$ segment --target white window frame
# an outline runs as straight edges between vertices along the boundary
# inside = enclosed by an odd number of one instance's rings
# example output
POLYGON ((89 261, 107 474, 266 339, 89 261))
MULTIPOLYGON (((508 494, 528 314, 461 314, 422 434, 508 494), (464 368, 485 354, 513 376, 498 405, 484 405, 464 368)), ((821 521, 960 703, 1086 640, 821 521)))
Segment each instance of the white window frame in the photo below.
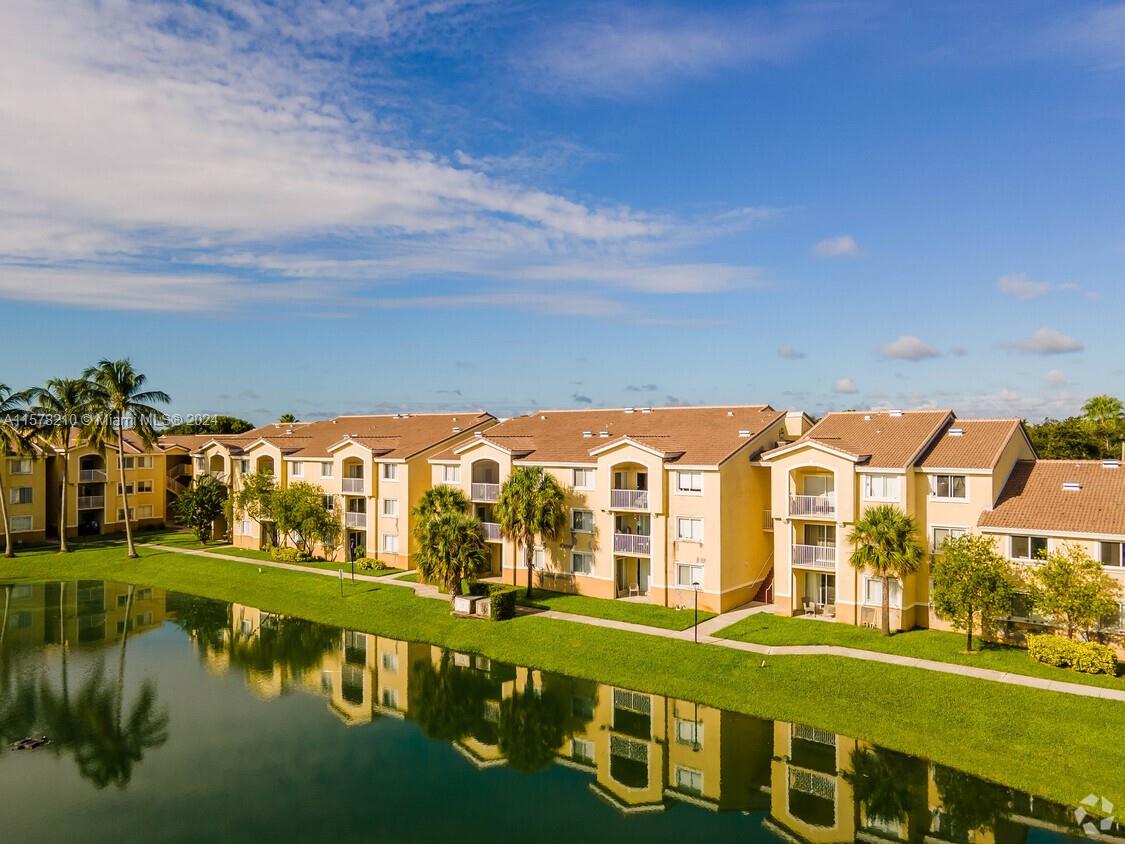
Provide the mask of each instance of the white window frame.
POLYGON ((675 566, 676 587, 681 588, 693 589, 696 582, 701 590, 705 585, 705 565, 697 562, 681 561, 676 561, 675 566), (686 571, 687 579, 683 579, 686 571))
POLYGON ((696 542, 701 543, 704 541, 704 520, 702 517, 688 516, 678 516, 676 519, 676 538, 679 540, 696 542), (693 525, 692 529, 685 533, 685 524, 693 525))
POLYGON ((29 458, 10 458, 8 463, 9 467, 9 474, 14 475, 29 475, 33 474, 33 461, 29 458))
POLYGON ((533 548, 532 563, 533 561, 533 568, 537 570, 544 570, 546 567, 546 550, 544 546, 538 545, 533 548))
POLYGON ((575 551, 571 551, 571 572, 575 574, 592 575, 594 571, 594 556, 592 552, 575 551), (579 566, 576 562, 579 557, 588 560, 588 566, 579 566))
POLYGON ((153 505, 149 504, 138 506, 135 510, 137 519, 150 519, 154 517, 154 510, 153 505))
POLYGON ((26 505, 34 503, 34 487, 28 486, 22 486, 18 487, 12 486, 9 491, 9 502, 14 505, 26 505), (27 500, 20 500, 26 490, 27 496, 27 500))
POLYGON ((1043 540, 1044 545, 1043 547, 1044 553, 1049 553, 1050 549, 1050 542, 1048 537, 1030 534, 1014 534, 1009 537, 1009 559, 1022 562, 1040 562, 1042 558, 1034 556, 1033 540, 1043 540), (1029 556, 1017 556, 1015 546, 1016 540, 1027 540, 1029 556))
POLYGON ((678 744, 697 747, 702 750, 704 743, 704 723, 700 720, 686 719, 675 716, 674 729, 675 740, 678 744))
MULTIPOLYGON (((882 607, 882 579, 877 577, 865 576, 862 585, 863 606, 882 607), (873 587, 876 594, 872 595, 873 587)), ((892 610, 902 610, 903 598, 903 588, 902 581, 898 578, 890 578, 891 587, 890 606, 892 610)))
POLYGON ((384 533, 381 537, 381 550, 385 553, 399 553, 399 536, 396 534, 384 533))
POLYGON ((944 501, 963 502, 969 500, 969 476, 955 473, 941 473, 930 476, 930 482, 929 486, 930 490, 929 497, 936 500, 944 501), (940 495, 938 492, 938 478, 948 478, 948 489, 952 492, 955 478, 961 478, 964 495, 959 496, 951 495, 940 495))
POLYGON ((34 530, 34 518, 30 515, 14 515, 9 517, 9 528, 12 533, 27 532, 34 530))
POLYGON ((304 465, 303 461, 290 461, 290 476, 296 478, 304 478, 304 465))
POLYGON ((335 496, 330 494, 322 494, 322 505, 327 512, 334 513, 336 509, 335 504, 335 496))
POLYGON ((396 518, 399 516, 399 499, 395 498, 384 498, 382 501, 381 514, 383 517, 396 518))
POLYGON ((396 482, 399 478, 399 465, 394 463, 381 463, 380 477, 383 481, 396 482))
POLYGON ((461 465, 449 465, 447 464, 442 466, 442 481, 446 484, 459 484, 461 481, 461 465))
POLYGON ((967 527, 935 525, 931 529, 931 550, 934 552, 939 552, 945 541, 967 535, 970 531, 967 527), (942 530, 946 535, 940 544, 937 539, 937 533, 942 530))
POLYGON ((901 476, 876 473, 863 474, 863 485, 864 499, 870 501, 877 501, 898 502, 902 500, 901 489, 901 476), (876 493, 874 486, 876 480, 880 481, 883 488, 881 492, 876 493), (887 492, 887 486, 893 482, 894 493, 887 492))
POLYGON ((136 481, 136 494, 151 494, 154 490, 154 482, 150 479, 140 479, 136 481))
POLYGON ((574 468, 572 471, 572 485, 575 490, 591 490, 595 488, 596 480, 595 469, 591 468, 574 468))
POLYGON ((240 474, 250 474, 251 468, 251 464, 249 459, 239 459, 239 470, 240 474))
POLYGON ((1099 543, 1099 552, 1098 557, 1099 561, 1104 568, 1112 570, 1120 570, 1125 567, 1125 542, 1119 541, 1103 541, 1099 543), (1106 563, 1104 560, 1106 547, 1116 547, 1117 551, 1117 563, 1106 563))
POLYGON ((581 508, 574 508, 571 512, 571 528, 573 533, 592 533, 594 529, 594 514, 593 510, 581 508), (579 514, 588 514, 589 518, 589 528, 580 528, 576 525, 579 514))
POLYGON ((704 489, 704 473, 700 470, 685 470, 676 472, 675 494, 679 495, 702 496, 704 489), (687 484, 685 487, 685 480, 687 484))
POLYGON ((245 536, 252 536, 252 526, 250 520, 245 519, 240 521, 239 526, 239 534, 245 536))
POLYGON ((704 773, 700 770, 681 765, 675 765, 675 785, 678 790, 685 791, 692 794, 703 794, 704 773), (685 784, 682 780, 688 779, 690 784, 685 784))

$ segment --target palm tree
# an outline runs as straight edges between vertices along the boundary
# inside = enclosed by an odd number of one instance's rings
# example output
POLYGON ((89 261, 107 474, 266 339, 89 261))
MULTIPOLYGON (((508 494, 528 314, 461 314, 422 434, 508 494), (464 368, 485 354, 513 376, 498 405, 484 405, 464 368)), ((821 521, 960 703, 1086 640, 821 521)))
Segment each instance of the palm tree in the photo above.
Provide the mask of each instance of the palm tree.
POLYGON ((867 570, 882 580, 882 599, 881 630, 884 635, 890 635, 890 582, 892 578, 902 578, 916 571, 924 557, 924 551, 917 537, 917 527, 914 519, 893 505, 881 505, 869 508, 855 524, 849 538, 855 549, 850 556, 850 564, 858 570, 867 570))
MULTIPOLYGON (((28 396, 26 392, 12 392, 6 384, 0 383, 0 462, 12 456, 27 454, 31 449, 26 425, 20 421, 28 396)), ((3 482, 3 472, 0 472, 0 518, 3 522, 3 527, 5 542, 5 557, 10 558, 15 557, 15 552, 7 510, 7 496, 3 482)))
POLYGON ((556 540, 563 530, 566 520, 566 495, 559 482, 541 467, 517 467, 501 488, 495 511, 501 532, 524 548, 527 577, 527 596, 531 597, 534 562, 534 545, 537 537, 541 537, 544 542, 556 540))
POLYGON ((69 466, 70 455, 74 433, 80 430, 82 418, 87 414, 89 407, 89 391, 87 382, 80 379, 57 378, 49 380, 44 387, 30 390, 30 414, 36 421, 36 433, 47 445, 62 451, 59 553, 65 553, 69 550, 67 545, 69 466))
POLYGON ((1085 402, 1081 409, 1086 421, 1098 436, 1102 438, 1104 448, 1103 457, 1114 457, 1113 446, 1113 438, 1122 436, 1122 431, 1125 426, 1125 404, 1118 398, 1107 395, 1098 395, 1092 397, 1085 402))
POLYGON ((445 484, 441 484, 430 488, 425 491, 413 509, 412 515, 416 524, 415 530, 417 534, 417 522, 423 522, 438 514, 450 512, 468 513, 470 506, 468 499, 460 489, 445 484))
POLYGON ((429 582, 442 584, 449 592, 451 602, 462 593, 461 586, 463 579, 471 578, 489 565, 490 555, 481 521, 462 512, 454 510, 434 513, 423 521, 418 521, 415 528, 420 550, 414 555, 420 577, 429 582))
POLYGON ((888 823, 907 822, 911 841, 919 840, 928 828, 928 815, 926 799, 927 768, 924 760, 887 749, 877 747, 873 748, 856 748, 851 755, 851 770, 842 775, 852 787, 857 806, 861 806, 868 824, 881 822, 888 823))
POLYGON ((152 403, 168 403, 171 399, 165 391, 143 390, 148 377, 136 371, 129 359, 113 361, 103 359, 94 367, 88 368, 83 375, 89 386, 93 422, 83 431, 92 445, 102 448, 113 440, 116 444, 129 558, 137 558, 132 533, 124 455, 124 428, 129 425, 145 446, 152 447, 157 437, 156 425, 165 420, 164 414, 152 403))

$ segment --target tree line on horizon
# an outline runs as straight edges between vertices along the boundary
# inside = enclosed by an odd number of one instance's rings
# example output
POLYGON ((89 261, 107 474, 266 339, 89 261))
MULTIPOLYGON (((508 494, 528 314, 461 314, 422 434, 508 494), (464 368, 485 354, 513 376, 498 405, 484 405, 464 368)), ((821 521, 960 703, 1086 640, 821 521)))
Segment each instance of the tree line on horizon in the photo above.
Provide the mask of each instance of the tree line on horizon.
POLYGON ((1038 423, 1023 422, 1029 438, 1039 457, 1045 459, 1089 460, 1122 458, 1125 445, 1125 403, 1119 398, 1106 394, 1092 396, 1083 404, 1079 414, 1060 419, 1048 418, 1038 423))

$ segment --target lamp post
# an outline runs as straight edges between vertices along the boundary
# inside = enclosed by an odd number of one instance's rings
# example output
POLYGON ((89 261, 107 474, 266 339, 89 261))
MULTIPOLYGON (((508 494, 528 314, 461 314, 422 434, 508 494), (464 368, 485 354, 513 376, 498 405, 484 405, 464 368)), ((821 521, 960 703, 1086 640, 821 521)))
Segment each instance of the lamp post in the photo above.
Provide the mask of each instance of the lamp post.
POLYGON ((694 623, 693 627, 694 641, 698 645, 698 597, 700 586, 699 582, 693 582, 694 610, 694 623))

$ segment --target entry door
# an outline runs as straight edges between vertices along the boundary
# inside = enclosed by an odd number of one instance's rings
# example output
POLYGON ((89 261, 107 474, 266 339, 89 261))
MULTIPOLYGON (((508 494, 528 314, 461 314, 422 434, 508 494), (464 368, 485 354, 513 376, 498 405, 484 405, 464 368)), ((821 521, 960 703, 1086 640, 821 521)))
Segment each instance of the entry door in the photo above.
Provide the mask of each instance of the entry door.
POLYGON ((803 485, 803 494, 810 496, 823 496, 834 491, 834 478, 830 475, 809 475, 804 478, 803 485))
POLYGON ((647 472, 636 472, 636 488, 639 490, 647 490, 647 472))
POLYGON ((836 529, 834 525, 806 524, 804 527, 804 544, 812 546, 825 547, 831 547, 835 545, 836 529))
POLYGON ((621 558, 616 558, 615 563, 617 582, 617 588, 619 592, 624 591, 628 586, 626 578, 627 573, 626 570, 625 561, 621 558))
POLYGON ((646 560, 637 560, 637 579, 638 591, 643 594, 647 593, 648 589, 649 573, 649 562, 646 560))

